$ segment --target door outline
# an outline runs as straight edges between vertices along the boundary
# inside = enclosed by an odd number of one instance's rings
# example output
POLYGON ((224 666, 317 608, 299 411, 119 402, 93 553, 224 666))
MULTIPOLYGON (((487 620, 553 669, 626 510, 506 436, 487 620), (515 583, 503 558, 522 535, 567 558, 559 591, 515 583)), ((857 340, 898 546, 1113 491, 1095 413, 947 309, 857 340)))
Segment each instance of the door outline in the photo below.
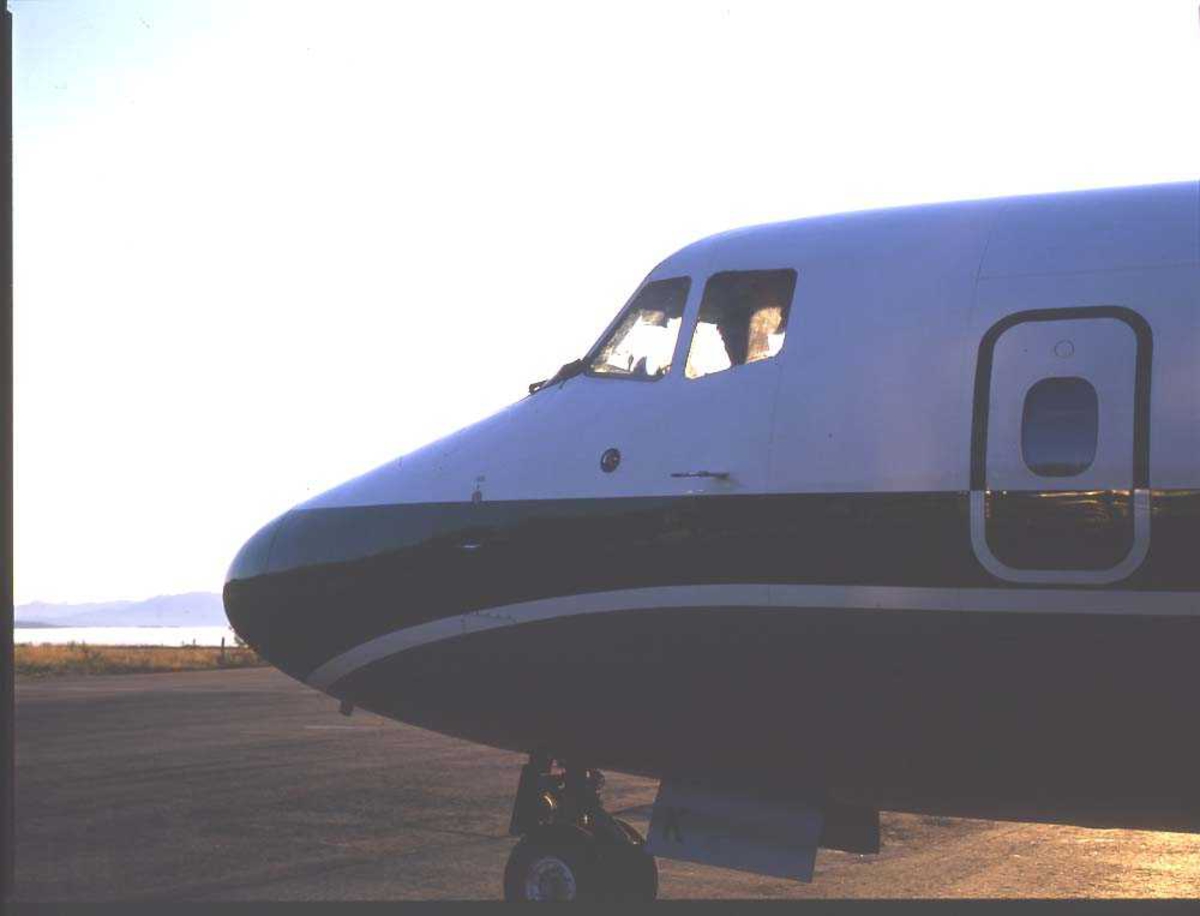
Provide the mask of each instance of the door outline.
POLYGON ((970 464, 970 527, 973 549, 981 564, 998 578, 1021 583, 1108 584, 1127 578, 1142 564, 1148 552, 1150 540, 1149 436, 1151 371, 1153 338, 1149 323, 1134 310, 1119 306, 1091 306, 1030 310, 1013 313, 994 323, 984 335, 979 347, 974 386, 970 464), (1136 339, 1132 473, 1133 544, 1124 558, 1113 567, 1100 570, 1071 570, 1020 569, 1006 565, 994 555, 986 540, 987 452, 989 428, 990 394, 995 344, 1005 332, 1023 323, 1094 319, 1118 319, 1132 330, 1136 339))

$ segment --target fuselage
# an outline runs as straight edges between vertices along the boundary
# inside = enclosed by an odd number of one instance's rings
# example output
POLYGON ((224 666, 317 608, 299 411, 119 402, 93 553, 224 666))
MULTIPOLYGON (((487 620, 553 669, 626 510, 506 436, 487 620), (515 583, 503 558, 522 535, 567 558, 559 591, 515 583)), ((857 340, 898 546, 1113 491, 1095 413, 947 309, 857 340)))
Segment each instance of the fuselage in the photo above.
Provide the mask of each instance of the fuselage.
POLYGON ((805 783, 876 807, 1081 823, 1200 829, 1200 333, 1200 184, 1191 183, 919 207, 802 220, 729 232, 691 245, 657 265, 580 366, 493 416, 298 505, 253 536, 232 563, 225 588, 226 611, 237 632, 286 673, 361 708, 472 740, 647 775, 805 783))

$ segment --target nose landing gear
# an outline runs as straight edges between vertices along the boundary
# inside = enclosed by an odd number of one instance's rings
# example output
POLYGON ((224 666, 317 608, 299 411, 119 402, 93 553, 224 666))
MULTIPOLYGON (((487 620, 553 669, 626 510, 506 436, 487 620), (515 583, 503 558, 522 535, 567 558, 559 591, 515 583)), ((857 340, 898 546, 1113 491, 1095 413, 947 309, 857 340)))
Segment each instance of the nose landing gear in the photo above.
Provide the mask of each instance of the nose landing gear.
POLYGON ((522 769, 509 834, 522 837, 510 854, 503 880, 506 901, 542 900, 627 901, 652 900, 657 896, 658 876, 654 858, 644 851, 644 840, 631 825, 603 810, 599 795, 604 776, 598 771, 564 763, 562 771, 554 772, 552 758, 536 753, 522 769))

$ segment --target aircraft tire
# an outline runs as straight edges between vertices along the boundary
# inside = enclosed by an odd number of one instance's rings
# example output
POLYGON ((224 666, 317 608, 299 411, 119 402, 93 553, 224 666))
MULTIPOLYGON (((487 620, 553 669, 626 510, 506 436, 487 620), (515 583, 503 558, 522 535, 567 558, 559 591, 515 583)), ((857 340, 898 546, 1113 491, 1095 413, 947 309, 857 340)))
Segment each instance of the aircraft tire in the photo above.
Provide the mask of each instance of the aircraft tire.
POLYGON ((595 841, 582 831, 547 829, 524 837, 514 846, 507 863, 504 876, 504 897, 507 902, 518 902, 544 900, 589 901, 598 899, 600 877, 595 851, 595 841))
POLYGON ((602 849, 605 876, 601 893, 605 902, 647 902, 656 899, 658 890, 658 873, 655 858, 644 851, 644 840, 635 828, 619 818, 610 818, 618 834, 605 843, 602 849))

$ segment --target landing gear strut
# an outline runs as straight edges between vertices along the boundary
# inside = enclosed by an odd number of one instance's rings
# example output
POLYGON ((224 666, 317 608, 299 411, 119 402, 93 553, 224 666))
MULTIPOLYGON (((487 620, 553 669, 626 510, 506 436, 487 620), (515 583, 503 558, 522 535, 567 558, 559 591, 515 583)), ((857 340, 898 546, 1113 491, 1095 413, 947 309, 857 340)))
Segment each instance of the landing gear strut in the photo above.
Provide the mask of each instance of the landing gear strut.
POLYGON ((555 773, 550 756, 536 753, 522 769, 509 833, 522 838, 511 852, 503 877, 506 901, 545 900, 635 901, 655 899, 659 879, 654 859, 643 850, 644 840, 633 827, 603 810, 599 795, 604 776, 597 770, 578 767, 572 762, 561 763, 563 769, 555 773))

